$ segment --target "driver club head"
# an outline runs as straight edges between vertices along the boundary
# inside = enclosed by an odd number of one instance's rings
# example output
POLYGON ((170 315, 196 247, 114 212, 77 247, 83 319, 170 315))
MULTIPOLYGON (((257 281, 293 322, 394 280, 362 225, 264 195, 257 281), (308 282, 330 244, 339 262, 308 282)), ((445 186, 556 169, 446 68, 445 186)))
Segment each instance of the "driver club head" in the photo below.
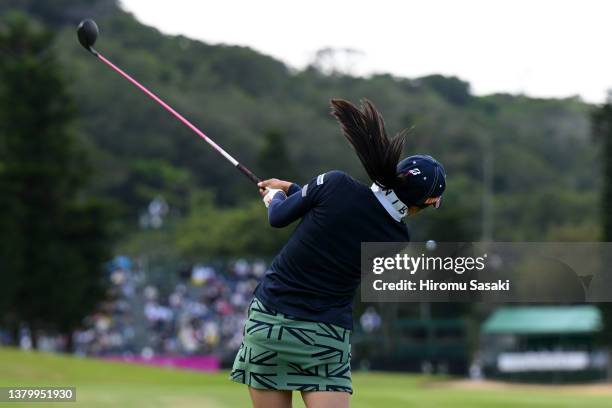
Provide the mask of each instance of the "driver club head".
POLYGON ((91 19, 85 19, 79 23, 77 29, 77 33, 78 39, 81 45, 86 49, 95 55, 96 53, 92 47, 95 43, 99 34, 99 30, 97 24, 91 19))

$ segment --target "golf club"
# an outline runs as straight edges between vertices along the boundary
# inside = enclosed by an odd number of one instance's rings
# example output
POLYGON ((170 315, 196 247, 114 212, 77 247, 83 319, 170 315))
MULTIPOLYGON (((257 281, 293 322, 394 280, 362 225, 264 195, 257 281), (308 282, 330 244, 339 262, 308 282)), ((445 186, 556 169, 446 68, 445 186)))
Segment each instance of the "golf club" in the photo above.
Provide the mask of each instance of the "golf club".
POLYGON ((234 166, 250 179, 253 183, 257 184, 261 179, 239 162, 189 121, 160 98, 125 72, 119 68, 93 48, 99 34, 99 30, 97 25, 91 18, 81 21, 77 28, 77 33, 80 44, 92 54, 137 87, 143 92, 169 112, 190 129, 203 139, 234 166))

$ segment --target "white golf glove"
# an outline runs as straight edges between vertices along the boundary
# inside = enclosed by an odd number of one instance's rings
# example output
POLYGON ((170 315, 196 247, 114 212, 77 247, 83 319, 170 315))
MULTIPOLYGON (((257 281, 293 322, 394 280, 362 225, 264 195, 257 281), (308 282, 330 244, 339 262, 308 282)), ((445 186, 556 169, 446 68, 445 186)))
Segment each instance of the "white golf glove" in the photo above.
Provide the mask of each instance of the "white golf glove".
POLYGON ((263 201, 267 209, 269 206, 269 205, 276 193, 281 192, 284 194, 283 190, 279 189, 272 189, 268 188, 267 191, 266 195, 263 197, 263 201))

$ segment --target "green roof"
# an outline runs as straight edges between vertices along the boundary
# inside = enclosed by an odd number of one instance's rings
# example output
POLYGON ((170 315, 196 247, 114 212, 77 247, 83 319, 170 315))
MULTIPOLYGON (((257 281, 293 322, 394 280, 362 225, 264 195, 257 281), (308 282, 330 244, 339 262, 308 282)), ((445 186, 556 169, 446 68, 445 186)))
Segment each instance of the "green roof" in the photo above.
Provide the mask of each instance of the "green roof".
POLYGON ((537 307, 503 307, 494 312, 484 323, 481 330, 485 334, 545 334, 568 333, 589 333, 599 331, 602 325, 601 314, 597 307, 586 305, 579 306, 537 307))

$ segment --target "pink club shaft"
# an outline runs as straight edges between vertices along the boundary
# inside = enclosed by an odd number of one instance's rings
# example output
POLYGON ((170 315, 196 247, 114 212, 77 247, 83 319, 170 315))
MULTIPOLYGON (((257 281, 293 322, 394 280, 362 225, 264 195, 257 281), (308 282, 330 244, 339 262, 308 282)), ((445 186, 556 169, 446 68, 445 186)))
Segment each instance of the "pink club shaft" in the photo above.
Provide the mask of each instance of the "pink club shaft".
POLYGON ((255 183, 261 181, 258 177, 247 168, 241 164, 233 157, 184 117, 164 101, 110 61, 98 52, 94 54, 103 62, 137 87, 152 99, 173 115, 180 121, 208 143, 211 146, 244 174, 252 181, 255 183))

